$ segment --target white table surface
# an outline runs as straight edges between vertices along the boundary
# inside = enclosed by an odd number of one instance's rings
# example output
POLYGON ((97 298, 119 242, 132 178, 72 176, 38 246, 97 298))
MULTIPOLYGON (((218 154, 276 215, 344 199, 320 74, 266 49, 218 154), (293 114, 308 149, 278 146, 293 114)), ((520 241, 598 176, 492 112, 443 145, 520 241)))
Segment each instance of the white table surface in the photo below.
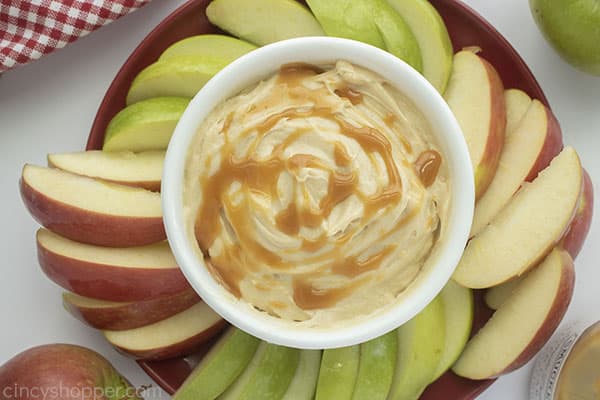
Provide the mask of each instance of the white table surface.
MULTIPOLYGON (((101 352, 136 385, 146 385, 152 382, 134 362, 118 354, 105 342, 100 334, 71 317, 61 308, 61 290, 41 273, 36 258, 34 234, 38 226, 28 214, 19 196, 18 181, 24 163, 44 164, 47 152, 77 151, 83 148, 98 106, 110 82, 131 51, 154 26, 184 1, 180 0, 156 0, 144 8, 39 61, 3 74, 0 78, 0 186, 2 190, 0 218, 5 231, 0 244, 1 263, 0 294, 0 364, 22 350, 38 344, 61 342, 81 344, 101 352)), ((467 0, 469 4, 490 21, 512 44, 527 62, 543 88, 563 129, 565 142, 575 146, 596 185, 596 199, 600 197, 600 78, 588 76, 573 69, 559 58, 543 39, 533 21, 526 0, 467 0)), ((600 294, 596 286, 600 279, 600 268, 597 264, 600 254, 600 212, 595 215, 586 246, 577 260, 577 284, 572 304, 563 323, 575 322, 592 322, 600 319, 600 294)), ((530 364, 518 371, 503 377, 479 398, 486 400, 527 399, 528 384, 532 368, 530 364)), ((166 394, 158 390, 149 391, 146 399, 169 399, 166 394)))

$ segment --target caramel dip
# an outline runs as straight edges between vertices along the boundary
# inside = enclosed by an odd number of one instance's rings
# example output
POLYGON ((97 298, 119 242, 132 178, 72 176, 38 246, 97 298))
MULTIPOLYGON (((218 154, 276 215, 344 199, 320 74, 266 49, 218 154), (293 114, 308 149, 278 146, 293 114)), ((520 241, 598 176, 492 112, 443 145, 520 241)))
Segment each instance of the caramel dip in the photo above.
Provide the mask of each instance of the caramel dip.
POLYGON ((222 103, 209 114, 197 131, 187 156, 183 197, 187 232, 211 273, 232 295, 249 306, 285 320, 316 327, 322 327, 366 316, 394 304, 419 273, 444 234, 451 187, 446 163, 423 115, 407 98, 374 73, 344 61, 339 61, 333 66, 318 67, 304 64, 285 65, 273 76, 222 103))

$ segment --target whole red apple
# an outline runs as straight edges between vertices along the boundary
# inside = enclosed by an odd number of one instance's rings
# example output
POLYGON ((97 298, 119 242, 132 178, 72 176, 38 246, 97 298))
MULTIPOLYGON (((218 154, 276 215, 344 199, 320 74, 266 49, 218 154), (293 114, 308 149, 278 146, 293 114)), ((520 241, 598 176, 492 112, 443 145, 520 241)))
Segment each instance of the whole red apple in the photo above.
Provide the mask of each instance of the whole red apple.
POLYGON ((79 346, 64 344, 51 344, 32 348, 17 355, 0 367, 0 399, 7 400, 13 399, 26 400, 40 399, 49 400, 138 400, 142 399, 132 385, 116 371, 109 361, 99 354, 89 349, 79 346))

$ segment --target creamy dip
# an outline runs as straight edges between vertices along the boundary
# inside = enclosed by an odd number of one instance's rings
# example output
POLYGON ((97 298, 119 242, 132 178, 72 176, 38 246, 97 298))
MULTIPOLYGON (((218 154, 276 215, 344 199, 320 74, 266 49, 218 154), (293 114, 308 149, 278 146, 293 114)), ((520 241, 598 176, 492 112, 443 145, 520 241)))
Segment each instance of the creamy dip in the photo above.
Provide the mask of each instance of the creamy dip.
POLYGON ((447 165, 423 115, 407 98, 374 73, 344 61, 339 61, 333 66, 323 67, 301 64, 286 65, 275 75, 216 107, 201 124, 189 150, 186 166, 184 201, 188 234, 212 274, 232 295, 257 309, 283 319, 320 327, 370 314, 396 302, 398 297, 416 277, 443 234, 450 193, 447 165))

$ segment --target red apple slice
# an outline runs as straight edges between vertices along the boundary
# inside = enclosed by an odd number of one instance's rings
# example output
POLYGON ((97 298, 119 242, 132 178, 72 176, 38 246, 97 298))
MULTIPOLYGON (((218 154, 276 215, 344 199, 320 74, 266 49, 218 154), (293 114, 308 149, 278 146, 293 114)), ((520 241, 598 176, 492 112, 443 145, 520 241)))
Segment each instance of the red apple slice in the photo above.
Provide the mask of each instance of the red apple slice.
POLYGON ((529 108, 513 131, 506 134, 504 146, 496 173, 486 192, 477 202, 470 236, 475 236, 485 228, 509 201, 524 181, 529 181, 535 178, 540 171, 548 166, 550 162, 563 148, 561 131, 557 121, 549 109, 537 100, 533 100, 529 108))
POLYGON ((158 360, 189 354, 195 351, 198 347, 221 331, 226 325, 225 321, 204 303, 201 302, 171 317, 147 326, 129 330, 117 331, 103 331, 104 335, 110 344, 125 354, 132 356, 136 358, 158 360))
POLYGON ((481 330, 470 340, 461 356, 453 368, 454 372, 460 376, 476 380, 494 378, 519 368, 529 361, 541 348, 551 336, 561 321, 568 307, 573 293, 575 273, 572 260, 565 250, 555 249, 544 261, 524 279, 481 330))
POLYGON ((464 286, 472 288, 486 288, 495 286, 523 274, 542 260, 564 235, 576 212, 583 186, 583 172, 578 155, 572 147, 566 147, 533 182, 524 186, 488 226, 470 241, 453 276, 454 280, 464 286))
POLYGON ((63 304, 66 310, 78 319, 94 328, 108 330, 126 330, 148 325, 172 316, 192 306, 201 300, 194 290, 190 288, 174 295, 160 297, 144 301, 134 302, 115 302, 80 296, 69 292, 63 293, 63 304))
POLYGON ((119 247, 144 245, 164 240, 166 236, 162 219, 160 194, 142 189, 106 182, 73 174, 56 169, 25 165, 20 184, 22 197, 26 206, 35 219, 43 226, 67 238, 81 242, 103 246, 119 247))
POLYGON ((584 243, 590 229, 593 213, 594 190, 590 176, 584 169, 584 185, 583 192, 577 212, 566 234, 560 242, 560 246, 569 252, 572 258, 576 258, 578 255, 584 243))
POLYGON ((79 295, 98 299, 121 302, 142 301, 175 294, 191 288, 178 267, 167 242, 162 242, 146 246, 122 248, 107 248, 75 242, 41 228, 37 234, 38 259, 42 269, 50 279, 62 287, 79 295))
POLYGON ((161 180, 165 151, 150 151, 138 153, 125 152, 86 151, 82 152, 53 154, 48 154, 48 166, 76 174, 100 179, 125 185, 142 188, 153 191, 160 191, 161 180))
POLYGON ((490 183, 496 171, 503 145, 506 120, 506 114, 503 84, 497 72, 487 61, 470 51, 463 50, 454 55, 453 70, 444 96, 455 116, 463 132, 470 154, 475 176, 476 198, 481 197, 490 183))
POLYGON ((506 109, 506 122, 505 135, 513 131, 519 123, 527 111, 531 104, 532 100, 526 93, 521 90, 512 88, 505 90, 504 94, 506 109))

